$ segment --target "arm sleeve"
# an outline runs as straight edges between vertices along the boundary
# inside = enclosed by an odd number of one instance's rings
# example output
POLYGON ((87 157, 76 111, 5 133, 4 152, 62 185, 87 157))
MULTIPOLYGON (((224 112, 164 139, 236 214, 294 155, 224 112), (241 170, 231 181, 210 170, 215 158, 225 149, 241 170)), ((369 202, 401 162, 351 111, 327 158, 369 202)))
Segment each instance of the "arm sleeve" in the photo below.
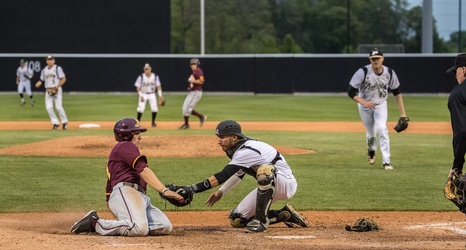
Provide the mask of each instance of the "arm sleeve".
POLYGON ((394 96, 396 96, 400 94, 401 94, 401 92, 399 88, 395 88, 397 89, 393 89, 392 92, 394 96))
POLYGON ((228 180, 228 179, 241 169, 241 167, 236 165, 230 165, 230 164, 226 166, 225 167, 222 171, 217 173, 218 174, 214 174, 215 178, 218 180, 219 184, 221 184, 228 180))
POLYGON ((223 194, 225 194, 230 190, 236 186, 243 179, 236 175, 233 175, 221 186, 219 190, 222 191, 223 194))
POLYGON ((348 91, 348 95, 352 100, 358 93, 358 89, 357 89, 350 85, 348 91))
MULTIPOLYGON (((214 179, 215 178, 219 185, 225 182, 226 181, 237 172, 241 169, 241 167, 236 165, 232 165, 228 164, 230 165, 225 166, 223 170, 213 175, 214 179)), ((209 179, 207 179, 199 183, 195 184, 192 185, 196 193, 202 192, 212 188, 209 179)))

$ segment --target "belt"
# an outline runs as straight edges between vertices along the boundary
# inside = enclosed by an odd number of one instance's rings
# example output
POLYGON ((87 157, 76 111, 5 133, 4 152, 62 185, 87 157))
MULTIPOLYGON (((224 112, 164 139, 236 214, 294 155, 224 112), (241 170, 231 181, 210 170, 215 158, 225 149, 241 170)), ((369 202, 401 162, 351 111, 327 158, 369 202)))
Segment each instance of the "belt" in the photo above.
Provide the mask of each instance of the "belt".
POLYGON ((154 94, 154 92, 147 92, 144 94, 154 94))
POLYGON ((120 182, 116 184, 113 188, 114 189, 121 188, 119 187, 126 186, 131 187, 139 191, 140 192, 145 193, 145 191, 141 188, 140 188, 138 184, 127 182, 120 182))

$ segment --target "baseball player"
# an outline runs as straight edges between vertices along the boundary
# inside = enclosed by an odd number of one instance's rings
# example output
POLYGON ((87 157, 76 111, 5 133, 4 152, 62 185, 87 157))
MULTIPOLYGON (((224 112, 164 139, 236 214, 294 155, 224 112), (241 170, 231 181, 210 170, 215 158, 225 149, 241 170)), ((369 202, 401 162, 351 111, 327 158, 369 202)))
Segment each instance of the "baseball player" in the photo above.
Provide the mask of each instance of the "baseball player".
POLYGON ((90 211, 70 228, 71 233, 78 234, 82 232, 96 232, 102 235, 113 236, 117 235, 126 236, 135 236, 158 235, 169 234, 172 230, 172 225, 166 215, 159 209, 152 205, 150 197, 146 195, 147 185, 148 184, 164 196, 183 201, 181 196, 165 187, 155 174, 148 166, 146 157, 140 154, 138 147, 142 138, 140 134, 148 130, 140 125, 139 121, 133 118, 124 118, 116 122, 114 129, 115 140, 118 142, 111 151, 107 163, 107 171, 106 200, 109 208, 116 218, 116 220, 110 220, 100 219, 95 210, 90 211))
POLYGON ((43 83, 46 89, 45 100, 45 106, 49 116, 53 125, 52 129, 57 130, 59 126, 59 121, 55 113, 54 109, 54 105, 60 117, 62 124, 63 131, 67 129, 68 118, 62 104, 63 97, 62 88, 66 81, 66 77, 62 67, 55 64, 55 59, 53 55, 48 55, 46 58, 46 62, 47 66, 43 68, 41 72, 40 79, 36 84, 36 88, 39 88, 43 83))
POLYGON ((368 148, 368 162, 372 165, 375 161, 375 152, 378 147, 377 134, 379 138, 380 148, 382 155, 382 165, 384 169, 389 170, 393 169, 390 158, 390 149, 388 129, 386 125, 388 117, 387 100, 389 88, 391 89, 397 103, 401 117, 407 117, 405 111, 402 96, 399 88, 400 83, 395 72, 391 69, 383 65, 384 57, 382 51, 375 48, 369 53, 370 64, 358 69, 350 80, 348 92, 349 97, 358 103, 358 108, 360 116, 366 130, 366 141, 368 148))
POLYGON ((33 72, 25 63, 24 59, 21 59, 19 63, 20 65, 17 70, 16 73, 16 78, 17 90, 21 100, 21 106, 25 105, 25 100, 23 94, 24 90, 29 97, 31 102, 31 106, 34 106, 34 102, 33 95, 31 89, 31 82, 30 80, 33 76, 33 72))
POLYGON ((200 113, 195 110, 194 111, 195 105, 201 100, 203 92, 202 91, 202 87, 205 81, 204 77, 204 73, 200 67, 200 62, 198 58, 194 58, 190 60, 190 65, 192 73, 188 79, 189 85, 187 89, 188 93, 183 104, 182 112, 184 119, 184 124, 178 129, 189 129, 189 117, 191 114, 198 117, 200 121, 200 126, 203 126, 204 122, 207 118, 207 116, 200 113))
POLYGON ((216 132, 218 139, 218 143, 231 161, 221 171, 213 175, 207 179, 199 183, 191 185, 194 192, 202 192, 217 186, 223 184, 216 192, 212 193, 206 202, 207 206, 212 206, 241 181, 246 174, 253 176, 257 180, 258 186, 249 193, 229 215, 230 224, 234 227, 239 228, 244 228, 249 232, 265 232, 268 228, 269 224, 283 222, 290 227, 298 226, 303 227, 310 226, 306 219, 289 204, 278 210, 269 210, 271 204, 277 201, 290 199, 297 192, 297 182, 284 156, 279 153, 275 148, 266 143, 249 138, 242 133, 241 127, 237 122, 230 120, 226 120, 221 122, 217 125, 216 132))
POLYGON ((152 73, 152 68, 147 62, 144 66, 144 73, 139 76, 136 81, 134 85, 139 96, 138 101, 137 114, 137 118, 139 122, 146 107, 147 100, 149 102, 152 113, 152 127, 156 127, 155 119, 156 119, 158 108, 157 100, 155 94, 156 90, 159 97, 159 101, 163 100, 162 89, 160 79, 158 75, 152 73))

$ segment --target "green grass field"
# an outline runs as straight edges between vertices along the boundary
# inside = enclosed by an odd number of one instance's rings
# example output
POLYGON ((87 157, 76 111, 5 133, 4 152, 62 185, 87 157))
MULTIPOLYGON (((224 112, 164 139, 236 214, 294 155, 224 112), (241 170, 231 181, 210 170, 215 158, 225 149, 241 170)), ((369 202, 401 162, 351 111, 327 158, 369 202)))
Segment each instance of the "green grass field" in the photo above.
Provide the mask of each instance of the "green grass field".
MULTIPOLYGON (((452 161, 451 135, 390 133, 393 171, 382 170, 379 150, 376 165, 370 166, 366 161, 365 134, 356 132, 340 133, 247 131, 243 131, 249 136, 273 144, 316 150, 314 154, 286 156, 298 181, 298 192, 289 202, 300 210, 344 210, 455 211, 456 207, 444 198, 442 189, 452 161)), ((0 212, 56 212, 85 211, 91 209, 107 211, 105 202, 106 158, 92 157, 49 157, 0 155, 0 212)), ((355 102, 345 95, 323 96, 261 95, 218 95, 206 93, 196 109, 209 116, 209 121, 232 119, 239 121, 360 121, 355 102)), ((98 94, 64 94, 64 106, 71 121, 114 121, 127 116, 136 117, 136 95, 98 94)), ((211 157, 207 158, 167 158, 149 159, 149 164, 163 182, 174 182, 178 184, 189 184, 201 181, 222 169, 228 161, 228 157, 211 157)), ((447 106, 447 96, 404 96, 406 111, 412 121, 450 121, 447 106)), ((1 94, 0 121, 48 121, 41 93, 36 95, 36 107, 20 106, 17 94, 1 94)), ((0 131, 0 148, 65 136, 88 135, 112 135, 111 131, 97 130, 33 131, 0 131)), ((212 191, 196 194, 192 205, 177 210, 230 210, 256 185, 253 178, 247 177, 237 187, 212 208, 202 205, 212 191)), ((181 111, 184 95, 166 93, 167 106, 160 108, 157 121, 182 121, 181 111)), ((191 133, 213 135, 213 131, 203 130, 155 130, 148 130, 147 135, 191 133)), ((399 115, 394 98, 390 97, 389 105, 389 121, 396 121, 399 115)), ((155 206, 165 209, 165 203, 152 188, 148 192, 155 206)), ((148 106, 142 120, 149 119, 150 115, 148 106)), ((173 206, 167 204, 166 210, 175 210, 173 206)))

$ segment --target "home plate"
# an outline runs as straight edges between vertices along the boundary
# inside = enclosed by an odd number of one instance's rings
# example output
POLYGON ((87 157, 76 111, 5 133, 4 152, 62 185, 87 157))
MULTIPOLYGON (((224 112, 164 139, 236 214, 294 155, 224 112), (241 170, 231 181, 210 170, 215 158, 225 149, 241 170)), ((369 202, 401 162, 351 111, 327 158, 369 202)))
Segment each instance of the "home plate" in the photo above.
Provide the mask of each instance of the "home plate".
POLYGON ((310 235, 304 236, 288 235, 285 235, 281 236, 266 236, 264 237, 275 239, 308 239, 317 238, 316 236, 310 235))
POLYGON ((83 123, 85 124, 81 124, 80 123, 79 128, 99 128, 100 126, 99 124, 91 123, 83 123))

